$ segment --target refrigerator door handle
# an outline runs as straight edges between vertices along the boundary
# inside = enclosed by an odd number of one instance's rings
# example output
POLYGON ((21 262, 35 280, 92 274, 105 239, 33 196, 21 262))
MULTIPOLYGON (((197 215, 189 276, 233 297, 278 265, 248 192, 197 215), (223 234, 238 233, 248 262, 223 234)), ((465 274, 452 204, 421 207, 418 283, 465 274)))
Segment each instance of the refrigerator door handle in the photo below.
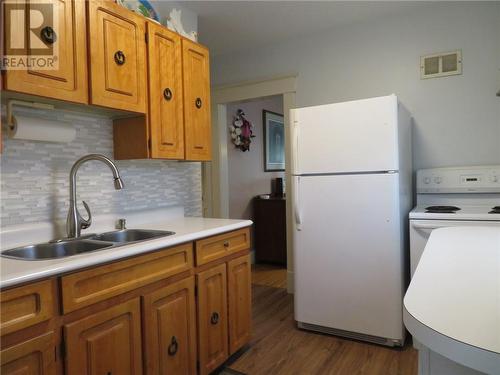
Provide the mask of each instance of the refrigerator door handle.
POLYGON ((299 174, 298 169, 298 164, 299 156, 298 158, 299 138, 299 125, 297 120, 296 119, 295 110, 291 108, 290 113, 290 118, 292 126, 292 131, 293 133, 291 138, 292 140, 292 148, 291 152, 292 160, 292 166, 291 171, 292 169, 292 174, 299 174))
POLYGON ((294 191, 293 193, 294 197, 294 206, 295 226, 298 232, 302 230, 302 219, 300 211, 299 191, 300 181, 300 177, 296 177, 294 178, 295 182, 294 191))

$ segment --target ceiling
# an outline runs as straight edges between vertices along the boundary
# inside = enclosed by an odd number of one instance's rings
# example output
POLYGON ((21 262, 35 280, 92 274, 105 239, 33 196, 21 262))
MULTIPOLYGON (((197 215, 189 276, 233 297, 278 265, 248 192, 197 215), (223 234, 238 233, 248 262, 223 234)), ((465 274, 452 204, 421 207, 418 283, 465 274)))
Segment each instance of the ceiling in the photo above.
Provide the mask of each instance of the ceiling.
POLYGON ((181 5, 198 14, 198 29, 200 42, 208 46, 212 55, 228 54, 234 52, 275 43, 303 35, 315 33, 331 28, 363 21, 372 18, 407 12, 425 4, 425 2, 413 1, 385 1, 381 2, 349 1, 182 1, 181 5))

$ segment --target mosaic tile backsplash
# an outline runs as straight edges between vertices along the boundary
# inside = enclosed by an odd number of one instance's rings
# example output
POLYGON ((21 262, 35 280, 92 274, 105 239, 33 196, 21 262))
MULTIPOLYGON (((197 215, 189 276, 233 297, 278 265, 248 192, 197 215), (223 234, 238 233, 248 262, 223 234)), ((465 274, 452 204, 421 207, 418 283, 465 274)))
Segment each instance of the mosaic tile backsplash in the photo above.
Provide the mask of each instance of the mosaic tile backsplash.
MULTIPOLYGON (((78 158, 90 153, 100 153, 112 158, 112 121, 107 118, 61 111, 47 111, 28 109, 15 109, 17 114, 46 119, 53 119, 71 122, 76 129, 76 139, 69 143, 52 143, 9 139, 3 134, 3 151, 0 164, 1 172, 1 227, 35 222, 65 220, 69 205, 69 172, 72 165, 78 158)), ((186 216, 201 216, 202 211, 201 190, 201 164, 197 162, 184 162, 153 160, 136 160, 132 161, 116 161, 125 185, 124 189, 118 191, 114 190, 111 172, 107 166, 97 161, 91 161, 81 167, 78 173, 77 192, 79 202, 84 199, 89 205, 93 215, 116 213, 177 205, 184 206, 186 216)), ((79 203, 80 210, 85 218, 85 210, 79 203)), ((4 106, 1 115, 5 114, 4 106)))

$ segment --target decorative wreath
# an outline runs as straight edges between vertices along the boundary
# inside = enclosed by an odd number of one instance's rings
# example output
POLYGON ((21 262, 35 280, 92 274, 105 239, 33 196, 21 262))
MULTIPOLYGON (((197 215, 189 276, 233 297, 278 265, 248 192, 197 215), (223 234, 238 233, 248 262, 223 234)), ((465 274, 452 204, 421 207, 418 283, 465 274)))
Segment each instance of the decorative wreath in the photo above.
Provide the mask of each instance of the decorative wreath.
POLYGON ((255 137, 252 130, 254 126, 245 118, 245 114, 242 109, 238 109, 236 114, 234 117, 233 124, 229 128, 232 141, 236 148, 244 152, 249 151, 251 142, 251 138, 255 137))

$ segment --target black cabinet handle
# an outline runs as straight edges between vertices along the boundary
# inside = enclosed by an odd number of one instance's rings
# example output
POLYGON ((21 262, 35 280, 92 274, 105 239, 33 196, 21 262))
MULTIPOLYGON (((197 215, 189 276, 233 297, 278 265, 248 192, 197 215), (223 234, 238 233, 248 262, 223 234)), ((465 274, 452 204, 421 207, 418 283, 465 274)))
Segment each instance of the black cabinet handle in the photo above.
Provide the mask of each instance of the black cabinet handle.
POLYGON ((197 97, 199 98, 196 98, 195 105, 199 110, 202 106, 202 102, 201 98, 197 97))
POLYGON ((49 26, 45 26, 47 27, 42 28, 40 32, 40 35, 43 41, 48 44, 54 44, 57 39, 57 35, 54 30, 49 26))
POLYGON ((230 244, 229 241, 225 241, 223 244, 223 246, 227 248, 227 246, 228 248, 230 244))
POLYGON ((219 319, 219 314, 217 312, 213 312, 211 316, 211 317, 210 321, 212 325, 216 325, 218 323, 219 319))
POLYGON ((169 346, 168 347, 168 353, 170 356, 174 356, 177 353, 178 349, 178 344, 177 340, 175 336, 172 336, 171 342, 169 346))
POLYGON ((165 88, 163 92, 163 96, 165 100, 170 101, 172 99, 173 95, 173 94, 170 88, 165 88))
POLYGON ((119 50, 117 51, 116 51, 114 55, 114 59, 117 65, 122 65, 125 63, 126 57, 123 51, 119 50))

